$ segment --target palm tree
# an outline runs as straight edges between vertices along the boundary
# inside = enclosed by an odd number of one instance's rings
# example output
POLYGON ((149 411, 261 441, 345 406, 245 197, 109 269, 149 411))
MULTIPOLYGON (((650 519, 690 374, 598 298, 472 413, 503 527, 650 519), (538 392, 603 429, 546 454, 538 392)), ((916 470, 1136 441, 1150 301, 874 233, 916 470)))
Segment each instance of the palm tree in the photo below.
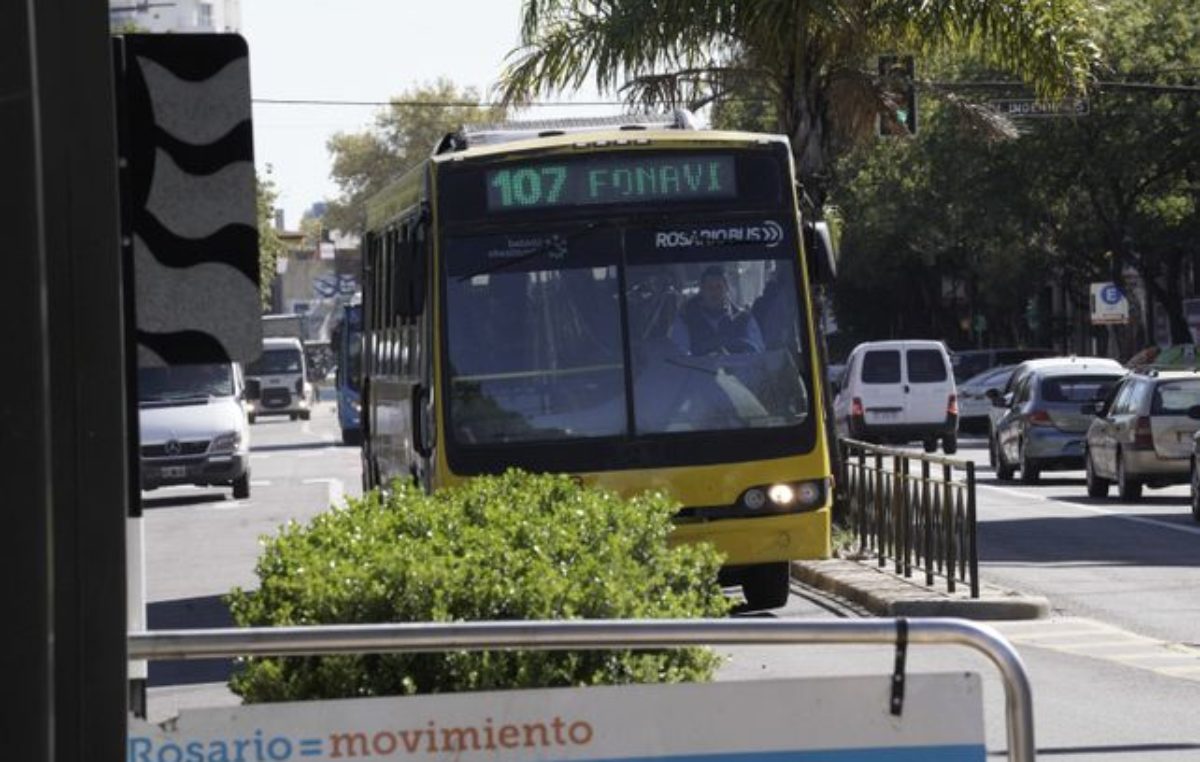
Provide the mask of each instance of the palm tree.
POLYGON ((1043 97, 1081 89, 1098 54, 1088 32, 1089 0, 524 0, 521 44, 511 52, 499 89, 504 102, 519 104, 541 94, 579 86, 591 76, 601 92, 620 91, 629 102, 650 106, 696 105, 742 92, 766 93, 776 115, 778 131, 789 136, 801 178, 814 198, 823 198, 828 165, 841 151, 873 133, 876 114, 897 107, 873 67, 874 55, 901 51, 922 56, 951 50, 971 55, 987 66, 1014 72, 1043 97))

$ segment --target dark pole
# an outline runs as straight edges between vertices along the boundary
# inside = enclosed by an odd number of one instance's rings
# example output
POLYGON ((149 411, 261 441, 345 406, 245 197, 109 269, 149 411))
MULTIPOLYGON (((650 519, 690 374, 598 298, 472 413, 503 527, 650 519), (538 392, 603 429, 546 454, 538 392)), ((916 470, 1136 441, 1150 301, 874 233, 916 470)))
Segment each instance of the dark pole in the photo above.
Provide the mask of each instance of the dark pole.
POLYGON ((24 0, 0 3, 0 94, 0 136, 6 182, 0 184, 0 200, 4 204, 9 255, 5 264, 6 296, 0 300, 0 346, 4 347, 6 371, 0 377, 0 482, 4 485, 5 531, 0 534, 0 555, 8 602, 16 616, 13 627, 5 628, 3 640, 7 678, 21 688, 21 696, 5 710, 5 756, 36 762, 50 760, 53 748, 53 680, 51 599, 51 494, 49 405, 45 279, 46 252, 42 238, 38 102, 29 27, 32 10, 24 0))
POLYGON ((125 513, 128 496, 121 274, 118 241, 117 190, 113 88, 106 4, 103 0, 18 0, 0 3, 0 49, 0 124, 6 174, 7 291, 0 303, 0 334, 6 354, 6 371, 0 383, 0 447, 6 510, 6 575, 21 625, 5 630, 7 662, 22 691, 4 719, 19 731, 4 733, 6 758, 26 760, 123 760, 126 720, 125 513))

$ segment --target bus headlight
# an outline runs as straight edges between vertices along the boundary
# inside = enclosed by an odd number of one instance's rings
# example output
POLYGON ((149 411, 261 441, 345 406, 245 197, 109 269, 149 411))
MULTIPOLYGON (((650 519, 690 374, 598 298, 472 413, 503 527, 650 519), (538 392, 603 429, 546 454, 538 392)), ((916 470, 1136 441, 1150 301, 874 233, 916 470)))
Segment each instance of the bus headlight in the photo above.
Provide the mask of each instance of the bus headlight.
POLYGON ((743 498, 743 502, 746 507, 751 510, 759 510, 767 503, 767 494, 761 488, 751 488, 744 493, 743 498))
POLYGON ((770 487, 767 494, 773 504, 777 506, 783 507, 791 505, 796 498, 796 492, 789 484, 777 484, 770 487))

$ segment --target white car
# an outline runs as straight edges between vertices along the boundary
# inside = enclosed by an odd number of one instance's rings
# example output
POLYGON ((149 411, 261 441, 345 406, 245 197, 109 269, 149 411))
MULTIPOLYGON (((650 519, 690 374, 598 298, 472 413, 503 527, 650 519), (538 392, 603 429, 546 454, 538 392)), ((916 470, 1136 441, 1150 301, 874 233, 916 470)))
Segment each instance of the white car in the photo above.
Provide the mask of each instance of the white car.
POLYGON ((249 436, 241 368, 235 363, 138 369, 141 488, 147 490, 172 485, 231 486, 235 499, 248 499, 250 492, 249 436))

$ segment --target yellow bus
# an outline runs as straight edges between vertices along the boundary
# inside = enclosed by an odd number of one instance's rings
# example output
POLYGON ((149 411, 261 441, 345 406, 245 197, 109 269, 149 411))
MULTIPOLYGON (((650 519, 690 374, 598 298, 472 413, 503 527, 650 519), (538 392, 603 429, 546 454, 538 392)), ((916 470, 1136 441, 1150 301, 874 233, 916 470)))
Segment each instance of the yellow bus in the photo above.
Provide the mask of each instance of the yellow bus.
POLYGON ((740 584, 751 607, 782 606, 788 595, 788 560, 829 556, 832 479, 808 270, 789 145, 780 136, 697 130, 681 117, 622 119, 508 124, 465 129, 447 136, 429 158, 371 200, 363 245, 364 355, 362 387, 364 483, 368 488, 407 478, 429 489, 514 467, 532 471, 566 473, 625 494, 664 489, 680 503, 674 538, 712 543, 727 556, 723 579, 740 584))

